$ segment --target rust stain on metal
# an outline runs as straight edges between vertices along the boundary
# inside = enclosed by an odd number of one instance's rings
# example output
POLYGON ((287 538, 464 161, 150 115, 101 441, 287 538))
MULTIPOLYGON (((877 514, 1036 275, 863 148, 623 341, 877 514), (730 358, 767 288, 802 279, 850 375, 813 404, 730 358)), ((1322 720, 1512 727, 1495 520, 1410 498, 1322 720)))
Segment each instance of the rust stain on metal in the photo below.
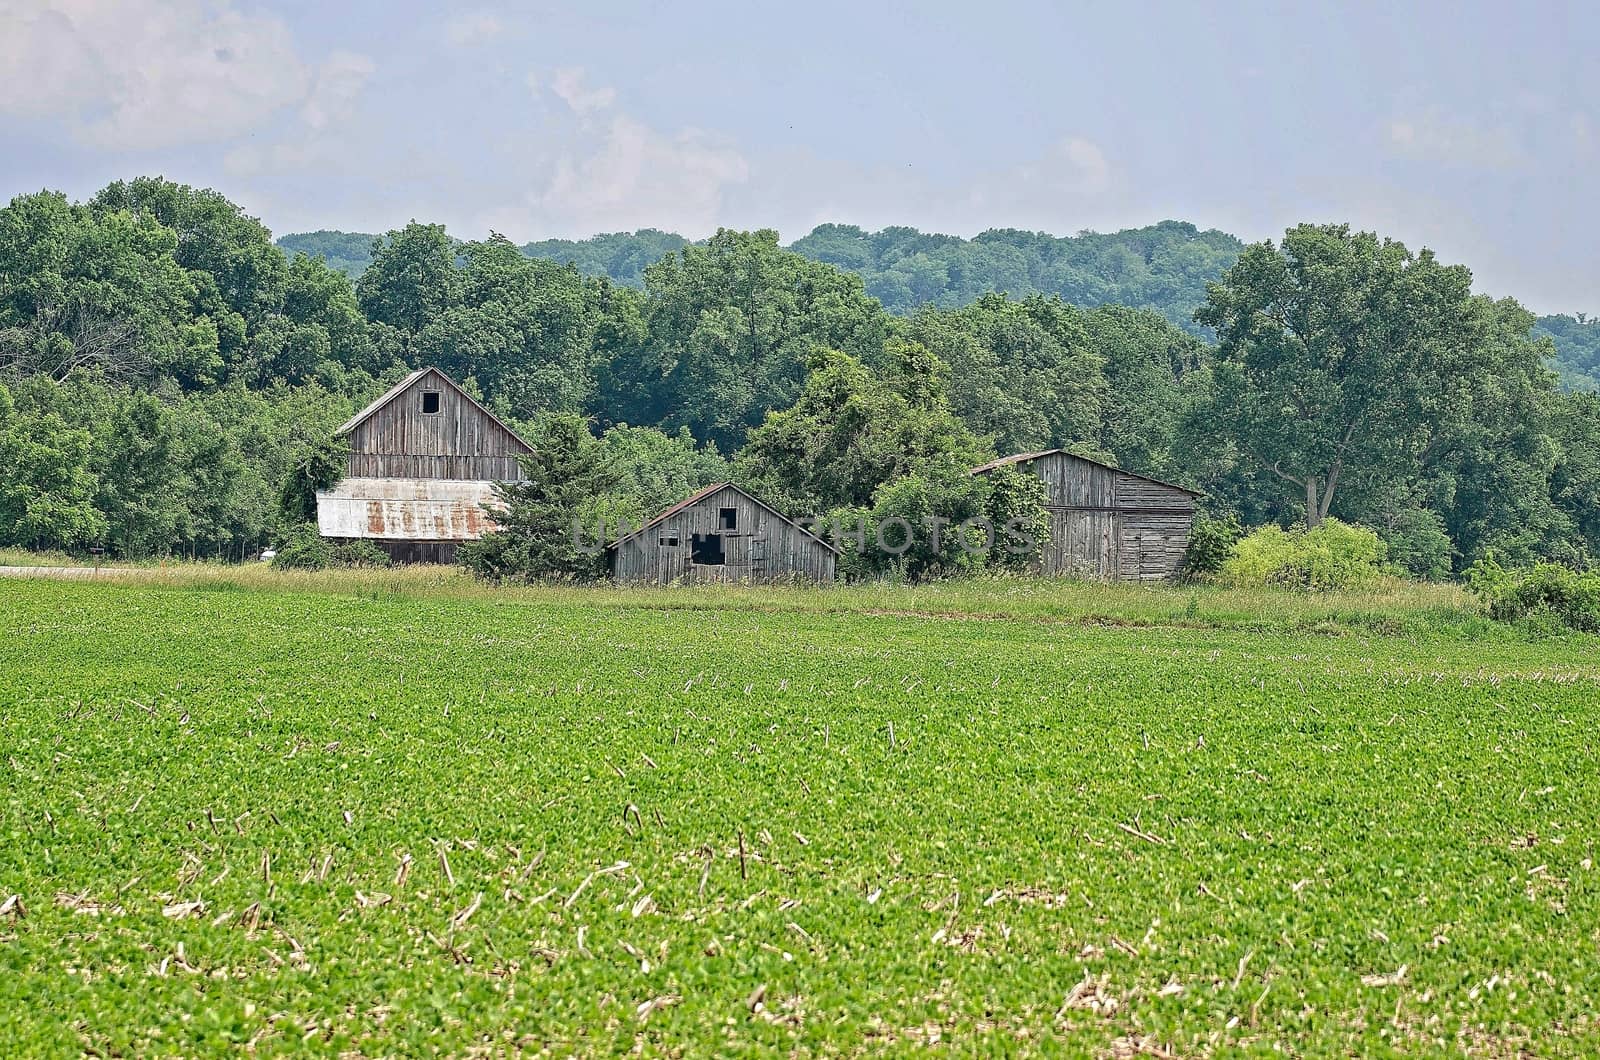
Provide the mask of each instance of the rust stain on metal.
POLYGON ((482 506, 495 503, 493 482, 478 480, 406 479, 398 478, 347 478, 331 490, 318 492, 318 529, 323 536, 418 541, 450 541, 475 540, 496 527, 482 506))

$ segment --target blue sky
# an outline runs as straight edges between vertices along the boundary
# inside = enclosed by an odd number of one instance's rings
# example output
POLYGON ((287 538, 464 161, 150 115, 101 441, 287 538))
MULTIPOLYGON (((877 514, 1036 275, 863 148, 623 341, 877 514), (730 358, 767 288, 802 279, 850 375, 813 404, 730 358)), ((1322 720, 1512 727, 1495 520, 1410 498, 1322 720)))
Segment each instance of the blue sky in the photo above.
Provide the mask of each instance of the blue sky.
POLYGON ((382 231, 414 218, 444 222, 463 238, 498 230, 518 241, 653 226, 702 237, 721 225, 777 228, 788 241, 826 220, 972 234, 991 227, 1100 232, 1174 217, 1261 240, 1298 221, 1351 221, 1473 267, 1481 291, 1514 295, 1538 311, 1600 311, 1600 15, 1584 4, 1215 4, 480 3, 158 0, 0 0, 0 188, 6 195, 51 187, 81 198, 115 177, 151 173, 221 189, 280 233, 321 227, 382 231))

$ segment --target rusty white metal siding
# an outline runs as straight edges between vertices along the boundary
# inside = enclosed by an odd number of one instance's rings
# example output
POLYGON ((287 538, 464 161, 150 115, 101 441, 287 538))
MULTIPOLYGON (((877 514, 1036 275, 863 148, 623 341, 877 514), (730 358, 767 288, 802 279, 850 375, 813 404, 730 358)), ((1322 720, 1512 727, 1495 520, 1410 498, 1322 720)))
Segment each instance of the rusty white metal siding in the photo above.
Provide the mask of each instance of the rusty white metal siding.
POLYGON ((345 478, 334 489, 317 492, 318 530, 323 537, 405 541, 457 541, 478 539, 495 526, 481 506, 495 502, 493 481, 391 478, 345 478))
POLYGON ((436 368, 423 368, 413 372, 338 429, 350 447, 346 477, 336 488, 318 493, 317 517, 320 534, 330 539, 372 541, 398 562, 452 563, 457 543, 479 539, 495 526, 481 506, 494 502, 493 482, 521 480, 524 475, 518 458, 533 451, 517 434, 436 368))

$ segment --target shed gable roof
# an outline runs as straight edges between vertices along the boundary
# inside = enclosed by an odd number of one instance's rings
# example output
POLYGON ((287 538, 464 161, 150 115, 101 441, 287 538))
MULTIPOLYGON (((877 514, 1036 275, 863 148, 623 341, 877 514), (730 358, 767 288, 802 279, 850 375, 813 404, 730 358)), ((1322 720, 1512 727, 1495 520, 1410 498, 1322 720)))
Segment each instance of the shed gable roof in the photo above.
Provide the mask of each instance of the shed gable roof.
POLYGON ((724 489, 731 489, 753 503, 764 509, 775 517, 793 526, 808 538, 837 555, 840 550, 828 541, 806 529, 752 493, 732 483, 721 482, 707 486, 666 509, 635 530, 619 538, 609 547, 614 549, 624 543, 649 531, 674 516, 709 498, 724 489))
POLYGON ((1046 450, 1014 454, 996 459, 972 469, 972 474, 982 474, 996 469, 1000 467, 1028 463, 1041 458, 1058 455, 1092 464, 1112 471, 1183 492, 1195 497, 1203 496, 1203 492, 1194 489, 1121 468, 1111 464, 1068 451, 1062 448, 1055 448, 1046 450))
POLYGON ((535 450, 501 419, 474 398, 452 379, 439 369, 430 366, 413 371, 337 429, 335 435, 345 435, 353 431, 377 412, 397 399, 416 383, 429 376, 465 400, 473 408, 504 431, 529 454, 535 450))

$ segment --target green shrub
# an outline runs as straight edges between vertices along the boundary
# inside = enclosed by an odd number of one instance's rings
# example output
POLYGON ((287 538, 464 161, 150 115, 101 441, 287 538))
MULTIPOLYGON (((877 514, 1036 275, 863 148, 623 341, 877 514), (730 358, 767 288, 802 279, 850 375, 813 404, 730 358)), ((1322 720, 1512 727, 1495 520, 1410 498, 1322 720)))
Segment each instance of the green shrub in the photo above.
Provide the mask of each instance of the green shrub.
POLYGON ((1448 578, 1451 571, 1454 549, 1439 514, 1425 509, 1411 508, 1395 514, 1381 532, 1387 548, 1388 559, 1396 567, 1421 580, 1438 581, 1448 578))
POLYGON ((1499 621, 1526 623, 1536 627, 1547 627, 1555 623, 1580 632, 1600 632, 1600 571, 1581 572, 1555 563, 1541 563, 1525 568, 1503 568, 1492 554, 1473 564, 1468 573, 1469 584, 1485 603, 1489 616, 1499 621))
POLYGON ((287 570, 325 570, 332 565, 332 544, 320 535, 314 523, 303 523, 293 528, 271 562, 273 568, 287 570))
POLYGON ((394 566, 391 557, 372 541, 363 539, 356 539, 334 546, 332 550, 332 563, 334 567, 353 568, 388 568, 394 566))
POLYGON ((1261 527, 1238 541, 1219 570, 1223 579, 1237 585, 1274 585, 1318 591, 1361 588, 1375 583, 1385 572, 1386 547, 1375 531, 1329 518, 1311 531, 1300 527, 1286 531, 1276 526, 1261 527))
POLYGON ((1189 542, 1185 557, 1184 570, 1191 574, 1215 574, 1220 570, 1243 534, 1243 530, 1237 518, 1230 513, 1220 517, 1197 516, 1191 528, 1189 542))
POLYGON ((320 535, 314 523, 304 523, 295 527, 272 561, 274 569, 295 570, 321 570, 339 568, 386 568, 392 566, 392 560, 382 549, 370 540, 359 539, 336 544, 320 535))

